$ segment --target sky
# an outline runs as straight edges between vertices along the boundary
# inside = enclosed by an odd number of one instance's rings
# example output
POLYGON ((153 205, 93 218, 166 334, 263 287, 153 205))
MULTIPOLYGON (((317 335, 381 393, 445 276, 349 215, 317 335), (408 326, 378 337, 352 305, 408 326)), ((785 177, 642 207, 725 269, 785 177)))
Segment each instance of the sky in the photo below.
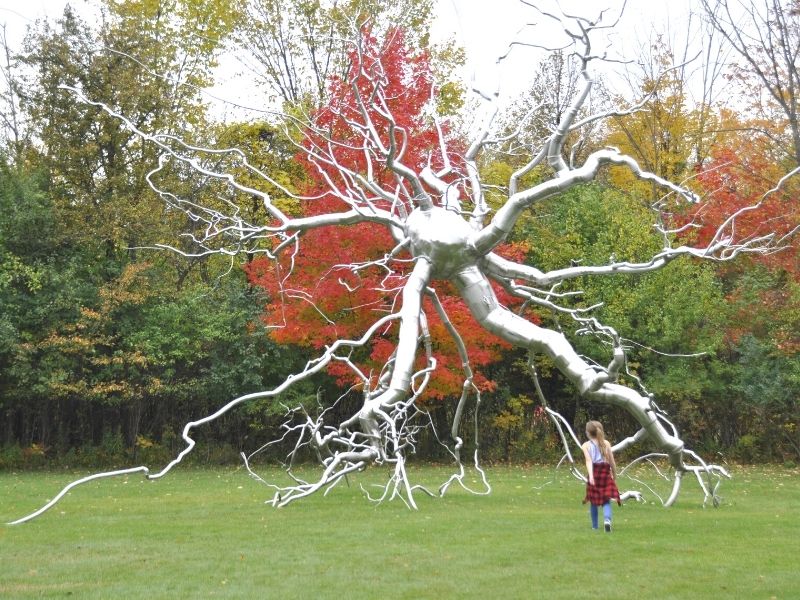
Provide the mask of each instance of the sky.
MULTIPOLYGON (((454 36, 465 47, 468 61, 463 77, 483 90, 493 90, 499 86, 504 97, 509 98, 519 94, 530 81, 537 61, 543 54, 532 49, 518 47, 498 67, 496 58, 507 50, 509 40, 519 37, 540 43, 559 44, 555 38, 548 40, 542 37, 542 31, 554 31, 554 28, 522 28, 527 22, 546 20, 529 8, 523 7, 518 0, 437 0, 437 18, 433 26, 434 39, 454 36), (531 32, 536 32, 536 37, 531 37, 531 32)), ((624 14, 615 30, 604 42, 612 54, 634 56, 654 31, 663 32, 670 30, 677 35, 685 35, 687 15, 692 7, 697 7, 698 0, 627 0, 624 14)), ((12 48, 19 45, 27 25, 42 17, 54 19, 61 15, 66 2, 62 0, 0 0, 0 26, 5 24, 8 38, 12 48)), ((209 93, 224 100, 243 103, 252 93, 235 62, 223 59, 218 86, 209 93)), ((594 17, 601 6, 607 7, 609 16, 617 14, 624 0, 561 0, 560 5, 568 12, 594 17)), ((83 16, 91 16, 93 3, 87 0, 73 0, 69 3, 83 16)), ((548 10, 556 10, 555 0, 537 0, 538 4, 548 10)))
MULTIPOLYGON (((557 27, 541 27, 549 20, 516 0, 439 0, 438 19, 434 26, 434 33, 441 35, 450 30, 462 42, 467 52, 469 68, 468 77, 475 77, 479 85, 484 82, 490 87, 496 84, 499 77, 501 88, 518 93, 528 80, 542 52, 530 48, 516 47, 510 56, 497 67, 495 58, 507 51, 509 40, 515 39, 552 46, 562 46, 565 39, 557 27), (543 38, 543 30, 554 34, 543 38), (538 27, 525 26, 534 22, 538 27)), ((684 28, 691 6, 698 4, 689 0, 671 0, 662 2, 650 0, 610 0, 604 2, 597 0, 561 0, 557 6, 555 0, 537 0, 536 4, 546 11, 556 13, 559 5, 568 13, 595 19, 603 6, 608 9, 603 21, 614 22, 624 4, 625 9, 617 26, 601 43, 610 54, 628 57, 635 56, 641 46, 655 32, 679 31, 679 25, 684 28)))

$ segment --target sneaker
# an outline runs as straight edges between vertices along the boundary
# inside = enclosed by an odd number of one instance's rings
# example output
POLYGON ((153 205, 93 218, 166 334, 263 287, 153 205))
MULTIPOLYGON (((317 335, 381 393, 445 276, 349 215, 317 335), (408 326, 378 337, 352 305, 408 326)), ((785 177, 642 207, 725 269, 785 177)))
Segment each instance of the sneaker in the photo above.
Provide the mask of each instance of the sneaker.
POLYGON ((611 531, 611 521, 609 520, 605 520, 604 524, 605 532, 610 533, 611 531))

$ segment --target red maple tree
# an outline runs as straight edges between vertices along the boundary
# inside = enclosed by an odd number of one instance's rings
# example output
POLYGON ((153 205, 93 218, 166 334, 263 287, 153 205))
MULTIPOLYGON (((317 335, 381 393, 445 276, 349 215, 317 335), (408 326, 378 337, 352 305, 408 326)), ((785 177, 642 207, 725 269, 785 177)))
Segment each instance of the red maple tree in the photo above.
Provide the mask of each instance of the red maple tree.
POLYGON ((703 245, 710 243, 717 234, 718 228, 736 213, 735 224, 724 228, 723 234, 733 236, 739 241, 774 233, 776 239, 787 238, 774 253, 750 255, 750 260, 776 275, 772 285, 755 287, 743 276, 751 270, 752 262, 739 260, 721 265, 719 273, 728 282, 727 302, 734 312, 731 324, 726 331, 726 339, 731 346, 736 346, 744 334, 753 334, 768 338, 778 351, 789 354, 798 350, 800 342, 796 328, 797 295, 790 290, 791 282, 800 283, 800 258, 796 244, 790 244, 789 235, 800 227, 800 189, 792 179, 775 192, 765 195, 765 190, 773 189, 784 170, 780 165, 770 162, 766 153, 753 149, 750 153, 745 145, 739 148, 722 147, 713 152, 712 159, 698 175, 697 179, 706 199, 686 217, 698 226, 685 234, 692 243, 703 245), (758 210, 741 210, 758 205, 758 210))
MULTIPOLYGON (((447 127, 437 127, 428 114, 435 91, 429 53, 410 49, 400 29, 390 32, 381 45, 365 31, 359 46, 350 51, 348 76, 331 81, 329 102, 313 114, 312 125, 304 133, 304 149, 326 148, 335 161, 311 160, 309 152, 298 152, 297 159, 304 165, 307 178, 303 192, 310 200, 302 202, 302 214, 309 216, 342 211, 342 199, 331 192, 332 187, 346 186, 352 174, 372 169, 372 177, 388 190, 398 185, 396 174, 384 164, 372 164, 364 151, 362 134, 354 123, 364 122, 362 98, 372 98, 378 85, 385 100, 383 108, 368 107, 369 119, 382 139, 393 140, 403 149, 402 162, 418 172, 428 165, 438 170, 443 164, 439 135, 447 136, 447 127)), ((275 341, 319 349, 340 338, 358 338, 379 318, 397 308, 401 289, 411 267, 410 256, 401 252, 390 259, 386 257, 396 243, 387 227, 374 223, 360 223, 355 225, 322 227, 305 233, 296 253, 278 260, 256 259, 246 267, 249 280, 269 293, 265 317, 275 341)), ((430 299, 425 299, 424 308, 439 369, 427 388, 428 398, 440 398, 460 394, 464 373, 457 347, 446 326, 438 316, 430 299)), ((465 343, 473 369, 497 361, 508 345, 479 327, 457 294, 446 285, 439 287, 439 300, 465 343)), ((371 340, 371 344, 352 360, 367 374, 377 375, 396 347, 396 331, 391 325, 371 340)), ((358 379, 343 362, 332 362, 328 369, 340 385, 350 385, 358 379)), ((499 252, 515 261, 525 256, 524 244, 509 244, 499 252)), ((463 165, 462 149, 451 142, 449 160, 454 166, 463 165)), ((493 389, 494 383, 476 371, 474 382, 483 390, 493 389)), ((389 209, 391 201, 379 196, 369 199, 376 207, 389 209)), ((498 297, 509 306, 517 301, 498 288, 498 297)), ((458 185, 456 173, 450 177, 458 185)))
MULTIPOLYGON (((713 151, 711 160, 696 177, 705 198, 687 217, 698 226, 687 233, 694 244, 705 245, 712 241, 720 228, 731 215, 736 215, 736 219, 723 229, 722 235, 731 235, 738 242, 772 233, 778 239, 797 229, 800 224, 800 190, 795 182, 791 180, 773 193, 765 194, 765 190, 773 189, 783 170, 780 166, 770 162, 763 153, 747 153, 741 148, 722 147, 713 151), (748 207, 758 207, 752 210, 742 210, 748 207)), ((785 243, 783 248, 773 253, 753 255, 755 260, 772 269, 783 269, 793 274, 795 278, 800 274, 796 245, 785 243)))

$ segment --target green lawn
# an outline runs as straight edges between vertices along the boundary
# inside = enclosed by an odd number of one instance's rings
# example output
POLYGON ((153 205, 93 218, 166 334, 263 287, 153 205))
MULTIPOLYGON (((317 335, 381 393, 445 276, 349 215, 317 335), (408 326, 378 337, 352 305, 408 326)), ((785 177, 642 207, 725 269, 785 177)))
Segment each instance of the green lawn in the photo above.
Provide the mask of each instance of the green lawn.
MULTIPOLYGON (((443 500, 418 496, 420 511, 408 510, 399 500, 374 507, 363 496, 356 482, 277 510, 263 504, 269 493, 240 470, 179 470, 154 483, 135 477, 96 481, 77 488, 41 518, 16 527, 0 526, 0 598, 76 597, 81 598, 190 598, 205 597, 258 598, 552 598, 797 598, 800 593, 800 569, 797 562, 800 534, 800 473, 772 467, 734 468, 734 480, 723 483, 724 506, 702 509, 700 491, 688 477, 677 505, 667 510, 652 502, 615 508, 615 531, 610 535, 590 531, 581 486, 562 473, 554 483, 552 469, 495 467, 488 470, 494 493, 487 497, 472 496, 454 487, 443 500)), ((0 518, 4 523, 34 510, 76 476, 68 473, 0 473, 0 518)), ((413 478, 432 483, 444 479, 443 468, 416 468, 413 478)), ((372 470, 358 477, 365 485, 380 472, 372 470)))

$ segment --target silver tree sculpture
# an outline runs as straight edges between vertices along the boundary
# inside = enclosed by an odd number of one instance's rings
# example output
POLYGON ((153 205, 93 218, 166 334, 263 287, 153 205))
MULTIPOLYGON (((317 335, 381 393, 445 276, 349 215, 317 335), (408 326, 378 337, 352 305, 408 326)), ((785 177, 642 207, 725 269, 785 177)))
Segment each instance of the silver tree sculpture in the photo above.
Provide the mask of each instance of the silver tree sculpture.
MULTIPOLYGON (((386 228, 395 242, 379 259, 346 266, 354 271, 376 264, 389 275, 402 276, 402 286, 387 291, 391 306, 355 339, 339 339, 273 389, 234 398, 213 413, 183 426, 185 448, 159 472, 142 466, 93 475, 73 482, 43 508, 14 522, 18 524, 40 515, 76 485, 99 478, 140 472, 151 480, 164 476, 194 448, 193 430, 252 400, 269 397, 279 398, 292 386, 337 362, 345 364, 359 381, 363 401, 356 412, 341 422, 331 422, 331 410, 312 415, 301 407, 290 409, 281 440, 293 446, 287 461, 291 484, 270 484, 253 470, 250 455, 242 457, 252 476, 273 487, 272 504, 279 507, 337 484, 351 473, 379 464, 389 465, 391 473, 379 499, 398 497, 415 508, 415 492, 443 495, 454 482, 468 489, 462 457, 461 421, 468 402, 480 400, 467 349, 436 293, 437 284, 450 281, 484 331, 528 352, 531 357, 545 355, 584 398, 624 409, 636 424, 635 432, 614 446, 615 452, 643 442, 650 452, 637 461, 660 455, 668 460, 674 482, 665 506, 676 501, 684 473, 695 474, 707 500, 716 501, 716 482, 729 475, 723 467, 707 463, 685 446, 677 431, 638 379, 627 373, 626 350, 619 334, 592 315, 592 309, 571 306, 572 292, 559 292, 559 284, 585 276, 602 277, 653 272, 682 257, 725 262, 743 253, 771 253, 785 245, 786 235, 739 236, 736 217, 758 207, 750 206, 724 220, 707 246, 676 245, 676 232, 662 218, 667 197, 691 204, 702 200, 686 188, 642 169, 635 160, 613 148, 598 149, 579 161, 568 146, 589 127, 620 111, 590 115, 588 99, 593 88, 591 35, 602 21, 574 17, 557 19, 571 41, 573 55, 581 66, 581 78, 571 102, 547 137, 530 151, 530 161, 510 176, 500 207, 490 207, 477 163, 482 155, 498 142, 496 94, 480 94, 487 113, 472 141, 461 152, 432 113, 436 138, 423 165, 405 159, 412 134, 391 111, 389 71, 381 61, 380 45, 354 37, 349 89, 354 103, 336 116, 347 126, 348 138, 341 139, 332 128, 294 116, 284 121, 304 135, 289 135, 327 185, 326 196, 336 200, 340 209, 301 217, 280 208, 264 189, 280 189, 283 196, 310 203, 252 165, 240 150, 210 150, 191 146, 175 138, 145 132, 109 106, 93 101, 76 88, 66 88, 80 101, 102 108, 147 142, 161 148, 161 159, 149 175, 150 184, 172 210, 187 214, 194 226, 188 237, 193 248, 168 247, 186 256, 262 254, 291 266, 279 273, 284 291, 290 288, 292 258, 301 252, 304 234, 317 228, 371 223, 386 228), (663 190, 664 196, 654 204, 654 226, 664 241, 661 250, 646 261, 569 266, 548 272, 500 257, 494 250, 507 239, 522 213, 537 203, 593 180, 608 166, 619 166, 663 190), (434 491, 414 485, 406 473, 406 460, 429 417, 416 403, 437 371, 423 299, 427 296, 455 342, 463 362, 463 387, 451 426, 449 447, 456 466, 454 474, 434 491), (578 353, 565 332, 545 327, 500 304, 493 283, 540 311, 560 313, 575 323, 574 333, 594 335, 606 342, 607 356, 590 359, 578 353), (196 178, 215 184, 218 195, 204 204, 161 188, 158 177, 166 168, 182 168, 196 178), (397 325, 394 350, 377 375, 361 371, 352 356, 391 324, 397 325), (320 460, 321 472, 308 482, 292 471, 293 458, 310 449, 320 460), (262 222, 246 218, 237 198, 256 198, 267 215, 262 222), (520 184, 533 169, 547 175, 528 187, 520 184), (359 155, 359 162, 350 164, 345 157, 359 155)), ((565 419, 551 410, 569 461, 571 441, 578 442, 565 419)), ((403 81, 403 86, 422 85, 420 81, 403 81)), ((480 494, 490 491, 485 479, 480 494)), ((473 462, 480 472, 476 450, 473 462)))

